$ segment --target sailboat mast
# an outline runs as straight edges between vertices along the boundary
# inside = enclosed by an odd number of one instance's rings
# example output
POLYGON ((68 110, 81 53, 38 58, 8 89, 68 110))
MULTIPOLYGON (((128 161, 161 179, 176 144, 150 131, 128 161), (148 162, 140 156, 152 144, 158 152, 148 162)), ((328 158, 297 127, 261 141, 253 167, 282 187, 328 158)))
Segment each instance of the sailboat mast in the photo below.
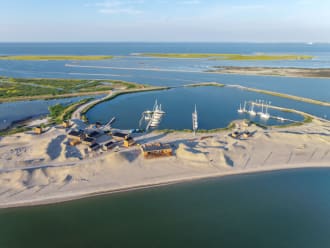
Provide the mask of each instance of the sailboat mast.
POLYGON ((195 135, 198 128, 198 117, 197 108, 195 104, 195 109, 193 113, 192 114, 192 119, 193 129, 194 135, 195 135))

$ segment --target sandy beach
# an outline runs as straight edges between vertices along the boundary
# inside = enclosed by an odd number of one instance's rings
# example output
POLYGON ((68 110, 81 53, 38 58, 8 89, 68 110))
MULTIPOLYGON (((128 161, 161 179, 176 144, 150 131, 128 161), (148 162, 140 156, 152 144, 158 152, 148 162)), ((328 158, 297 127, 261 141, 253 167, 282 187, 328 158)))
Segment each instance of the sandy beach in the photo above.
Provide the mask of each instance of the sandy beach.
POLYGON ((25 133, 2 137, 0 141, 0 208, 45 204, 71 200, 98 194, 156 186, 204 178, 254 172, 311 167, 330 167, 330 122, 315 120, 312 122, 301 126, 281 128, 274 128, 265 130, 253 125, 246 128, 254 135, 246 139, 235 139, 228 136, 229 131, 225 131, 208 134, 194 134, 181 132, 169 133, 153 132, 148 134, 136 135, 135 139, 138 144, 154 142, 170 143, 175 151, 173 156, 147 159, 142 155, 139 145, 128 148, 120 146, 110 151, 87 152, 86 146, 81 145, 74 147, 70 146, 66 135, 69 130, 53 127, 40 135, 25 133))
POLYGON ((267 76, 297 77, 298 78, 330 78, 330 68, 304 68, 282 67, 251 67, 229 66, 221 66, 217 67, 214 67, 214 69, 207 72, 213 73, 230 74, 252 75, 267 76))

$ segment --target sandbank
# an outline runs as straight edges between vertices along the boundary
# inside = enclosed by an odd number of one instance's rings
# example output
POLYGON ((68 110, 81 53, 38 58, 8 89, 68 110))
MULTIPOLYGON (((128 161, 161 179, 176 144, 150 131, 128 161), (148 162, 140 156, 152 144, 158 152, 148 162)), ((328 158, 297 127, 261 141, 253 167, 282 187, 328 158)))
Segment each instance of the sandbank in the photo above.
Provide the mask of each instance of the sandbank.
POLYGON ((141 153, 139 146, 128 148, 120 146, 111 151, 103 152, 87 152, 84 146, 70 147, 66 135, 68 130, 52 127, 40 136, 28 132, 0 138, 0 207, 3 208, 55 203, 106 193, 145 188, 205 178, 256 172, 300 168, 330 167, 330 122, 315 119, 311 122, 300 126, 281 128, 272 128, 265 130, 253 125, 245 128, 254 135, 246 139, 234 139, 228 136, 229 131, 221 131, 206 135, 199 133, 194 137, 193 134, 176 132, 172 133, 153 132, 146 134, 136 134, 135 141, 140 144, 155 142, 171 143, 174 150, 174 156, 158 158, 146 159, 141 153))

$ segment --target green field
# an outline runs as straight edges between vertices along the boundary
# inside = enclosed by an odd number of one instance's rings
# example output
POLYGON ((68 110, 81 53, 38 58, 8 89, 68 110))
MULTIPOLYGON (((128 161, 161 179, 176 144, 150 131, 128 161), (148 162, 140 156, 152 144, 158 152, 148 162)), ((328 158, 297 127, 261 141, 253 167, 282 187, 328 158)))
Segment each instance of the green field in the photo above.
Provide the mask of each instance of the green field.
POLYGON ((112 59, 113 57, 114 56, 96 55, 20 55, 16 56, 0 56, 0 60, 99 60, 112 59))
POLYGON ((313 57, 314 56, 302 55, 285 55, 263 54, 253 54, 249 55, 237 54, 192 54, 194 53, 189 54, 163 53, 144 53, 140 55, 147 57, 168 58, 178 58, 183 59, 200 58, 204 58, 218 60, 301 60, 312 59, 313 57))
POLYGON ((111 90, 122 89, 127 89, 144 88, 144 85, 122 81, 114 80, 86 80, 64 79, 21 79, 0 77, 0 102, 22 100, 36 99, 55 98, 93 94, 94 93, 106 93, 111 90))

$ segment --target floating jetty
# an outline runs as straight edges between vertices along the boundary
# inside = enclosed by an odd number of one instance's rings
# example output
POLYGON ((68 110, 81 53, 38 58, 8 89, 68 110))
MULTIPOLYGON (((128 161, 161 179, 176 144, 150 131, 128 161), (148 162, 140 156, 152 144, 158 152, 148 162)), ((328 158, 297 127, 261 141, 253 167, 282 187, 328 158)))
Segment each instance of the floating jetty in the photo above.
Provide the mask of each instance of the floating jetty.
POLYGON ((278 108, 272 106, 270 101, 268 102, 264 100, 256 100, 254 101, 244 101, 244 105, 243 109, 241 104, 240 103, 240 108, 237 110, 239 114, 240 113, 247 113, 251 116, 253 116, 253 117, 257 115, 263 120, 274 119, 283 122, 285 121, 297 123, 299 121, 297 121, 279 116, 273 116, 268 112, 269 108, 278 108), (256 106, 260 107, 260 111, 258 112, 255 111, 255 106, 256 106), (248 105, 250 106, 248 112, 246 109, 246 103, 250 104, 248 105))
POLYGON ((149 130, 150 128, 154 128, 158 127, 162 119, 162 118, 165 114, 165 113, 162 109, 162 107, 160 103, 159 105, 156 99, 153 109, 154 110, 147 110, 142 113, 142 116, 139 122, 140 127, 141 127, 143 122, 147 122, 146 130, 149 130))

